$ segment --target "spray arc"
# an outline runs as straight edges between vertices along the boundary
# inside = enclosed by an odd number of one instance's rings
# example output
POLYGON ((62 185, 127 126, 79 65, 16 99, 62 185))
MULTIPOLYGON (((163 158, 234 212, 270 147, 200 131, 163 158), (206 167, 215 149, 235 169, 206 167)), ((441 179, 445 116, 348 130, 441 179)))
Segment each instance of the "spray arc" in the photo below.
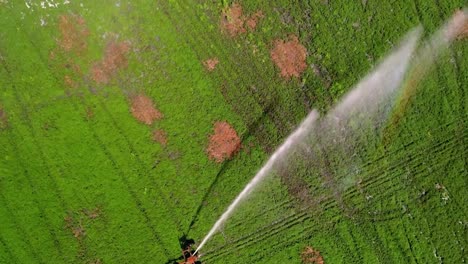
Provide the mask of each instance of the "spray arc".
MULTIPOLYGON (((195 254, 199 252, 207 242, 227 220, 241 203, 248 198, 249 194, 267 177, 274 168, 277 162, 282 160, 304 140, 313 131, 313 127, 327 128, 333 131, 338 131, 335 136, 342 136, 352 132, 339 132, 347 129, 347 125, 352 122, 357 123, 364 121, 359 118, 364 114, 375 120, 386 120, 391 113, 393 105, 385 103, 399 100, 397 106, 404 100, 407 92, 414 87, 415 80, 419 81, 439 54, 443 52, 457 36, 463 28, 463 24, 468 24, 468 14, 465 9, 461 14, 457 15, 429 40, 414 57, 415 50, 422 31, 420 27, 410 31, 399 47, 382 61, 376 69, 369 74, 352 89, 337 106, 322 118, 318 120, 319 114, 313 109, 300 125, 273 154, 260 170, 228 207, 201 242, 196 250, 195 254), (410 72, 401 95, 397 92, 410 72), (409 73, 410 63, 414 58, 415 64, 409 73)), ((380 122, 372 125, 382 125, 380 122)))

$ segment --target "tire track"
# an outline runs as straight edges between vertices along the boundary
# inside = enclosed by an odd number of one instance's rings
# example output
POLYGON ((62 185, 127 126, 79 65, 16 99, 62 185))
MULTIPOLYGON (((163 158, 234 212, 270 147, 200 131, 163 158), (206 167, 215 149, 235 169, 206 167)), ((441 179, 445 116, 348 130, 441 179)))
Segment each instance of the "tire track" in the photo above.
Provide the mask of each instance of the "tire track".
MULTIPOLYGON (((5 251, 9 257, 9 258, 12 262, 13 263, 19 263, 18 259, 17 258, 12 252, 9 247, 7 243, 6 244, 4 240, 1 235, 0 233, 0 244, 5 250, 5 251)), ((8 261, 8 258, 7 259, 8 261)))
MULTIPOLYGON (((145 220, 146 225, 152 232, 153 237, 160 245, 163 251, 167 258, 169 258, 169 252, 164 244, 160 238, 145 209, 142 205, 142 203, 137 196, 135 191, 130 189, 129 183, 124 174, 122 170, 118 167, 116 162, 95 131, 89 122, 84 121, 88 126, 88 127, 94 138, 98 143, 106 156, 109 160, 113 166, 113 167, 118 173, 122 181, 127 188, 127 190, 133 199, 138 209, 143 216, 145 220)), ((41 60, 45 65, 45 61, 42 57, 41 53, 36 46, 36 51, 41 60)), ((72 105, 77 113, 78 111, 78 106, 73 101, 72 105)), ((61 83, 54 74, 52 74, 57 84, 61 85, 61 83)), ((46 68, 49 68, 46 63, 46 68)), ((35 47, 33 43, 31 44, 35 47)), ((78 97, 82 99, 82 97, 78 97)))
MULTIPOLYGON (((437 140, 435 146, 428 146, 430 147, 423 146, 416 149, 417 155, 408 156, 407 159, 403 159, 398 162, 390 165, 384 172, 380 173, 382 170, 376 169, 365 174, 364 178, 366 177, 372 180, 367 181, 363 188, 370 189, 370 187, 375 185, 380 186, 393 180, 391 179, 387 179, 391 173, 393 171, 405 164, 408 166, 412 164, 408 164, 408 162, 419 162, 421 156, 426 154, 428 149, 432 149, 434 151, 439 151, 438 147, 448 149, 447 146, 442 145, 445 143, 439 143, 437 140), (379 177, 373 177, 368 175, 374 175, 372 174, 383 175, 379 177)), ((344 197, 347 200, 354 198, 361 193, 356 189, 348 189, 344 197)), ((244 224, 250 220, 255 220, 260 214, 243 221, 229 226, 232 227, 236 227, 244 224)), ((268 210, 273 210, 282 205, 277 205, 268 210)), ((399 178, 404 172, 400 172, 395 178, 399 178)), ((295 201, 291 201, 283 203, 288 205, 293 203, 295 201)), ((376 159, 378 160, 384 159, 385 155, 376 159)), ((373 162, 367 164, 373 164, 373 162)), ((227 229, 230 230, 231 228, 227 229)))
MULTIPOLYGON (((162 240, 156 229, 152 223, 145 209, 142 205, 142 201, 138 197, 133 189, 131 189, 130 185, 126 176, 115 160, 110 152, 91 126, 88 122, 88 128, 94 139, 107 158, 111 163, 112 166, 119 176, 122 182, 126 186, 126 190, 132 198, 137 208, 140 212, 144 218, 146 226, 149 228, 155 241, 159 244, 160 248, 168 259, 170 258, 170 253, 165 244, 162 240)), ((75 104, 75 109, 78 110, 76 106, 75 104)))
MULTIPOLYGON (((391 240, 396 246, 401 254, 405 259, 405 263, 418 263, 418 262, 413 252, 407 236, 406 237, 406 232, 402 233, 403 232, 398 233, 405 237, 405 242, 409 243, 409 248, 411 255, 408 254, 407 250, 403 249, 403 248, 400 242, 403 242, 402 239, 396 239, 397 235, 394 234, 392 227, 389 227, 381 225, 381 228, 387 233, 391 235, 389 237, 394 238, 396 238, 391 240)), ((403 216, 396 222, 402 225, 401 221, 402 223, 403 216)), ((390 247, 390 243, 388 246, 390 247)))
MULTIPOLYGON (((238 56, 236 62, 228 61, 230 65, 236 65, 241 64, 237 61, 242 60, 242 64, 252 65, 258 74, 254 75, 253 71, 246 74, 235 70, 235 67, 228 69, 232 71, 228 74, 227 69, 223 68, 225 63, 220 63, 217 69, 223 76, 224 81, 230 84, 231 88, 230 90, 238 90, 253 82, 252 80, 257 80, 257 83, 264 84, 261 80, 270 79, 260 75, 261 72, 255 63, 248 63, 256 60, 254 60, 249 57, 250 60, 243 60, 244 56, 238 56), (232 76, 236 76, 235 79, 239 81, 238 86, 231 82, 232 76)), ((273 115, 274 108, 270 107, 273 103, 273 101, 264 101, 263 99, 269 96, 260 97, 250 89, 245 89, 243 90, 246 94, 250 94, 250 98, 255 98, 256 104, 259 105, 263 112, 268 114, 270 122, 275 125, 278 132, 282 133, 283 138, 285 135, 284 130, 275 121, 280 119, 284 119, 281 115, 273 115)), ((206 50, 196 49, 200 40, 204 35, 196 39, 192 37, 192 31, 189 32, 181 30, 188 27, 179 26, 180 19, 177 19, 171 16, 169 12, 166 9, 165 13, 168 19, 177 27, 179 31, 184 32, 184 35, 189 39, 187 45, 192 48, 200 59, 201 54, 206 53, 206 50)), ((182 14, 178 9, 179 17, 187 17, 187 13, 191 13, 193 19, 182 20, 181 24, 189 25, 193 28, 194 20, 198 30, 206 31, 206 27, 203 27, 197 16, 192 13, 193 9, 189 9, 185 8, 185 13, 182 14), (184 22, 187 20, 192 21, 191 23, 184 22)), ((202 38, 207 43, 212 43, 212 49, 214 49, 216 54, 223 54, 228 60, 232 58, 220 47, 223 46, 219 39, 219 35, 212 35, 212 38, 202 38)), ((250 116, 252 111, 248 111, 249 107, 241 110, 246 112, 239 115, 244 119, 242 120, 251 120, 250 116)), ((233 108, 239 103, 235 101, 233 102, 229 102, 233 108)), ((270 91, 267 95, 271 96, 276 93, 274 91, 270 91)), ((263 87, 260 91, 264 90, 269 91, 263 87)), ((286 124, 283 120, 281 120, 281 123, 286 124)), ((189 5, 181 5, 186 7, 189 5)), ((243 96, 244 100, 247 98, 243 96)), ((260 140, 262 138, 257 136, 260 140)), ((276 95, 272 97, 275 98, 276 95)))
MULTIPOLYGON (((303 213, 299 215, 294 214, 286 218, 279 220, 275 221, 278 223, 283 223, 285 220, 287 225, 293 225, 305 220, 302 219, 309 218, 311 217, 306 217, 307 213, 303 213), (288 219, 292 218, 292 220, 288 219)), ((266 226, 251 234, 250 234, 232 242, 231 243, 231 244, 240 242, 240 241, 248 239, 258 233, 263 231, 265 229, 270 228, 270 226, 266 226)), ((377 220, 378 219, 370 219, 373 221, 386 221, 400 217, 404 213, 398 213, 398 212, 397 208, 392 211, 396 213, 397 214, 389 218, 377 220)), ((263 234, 263 237, 257 237, 251 238, 246 242, 244 242, 244 244, 249 242, 253 240, 254 243, 256 241, 254 240, 266 239, 270 237, 267 232, 266 234, 263 234)), ((332 201, 329 205, 325 205, 323 206, 324 210, 326 210, 330 209, 330 206, 335 207, 336 207, 336 202, 332 201)), ((278 232, 271 234, 273 235, 283 230, 285 230, 280 227, 276 227, 272 229, 274 230, 279 229, 278 232)), ((215 250, 211 251, 205 253, 205 254, 209 254, 214 251, 219 252, 219 248, 215 250)))
MULTIPOLYGON (((460 113, 460 117, 466 115, 467 111, 466 106, 466 102, 468 102, 468 98, 466 97, 467 83, 463 80, 462 75, 463 71, 466 74, 466 72, 460 69, 462 64, 460 61, 459 56, 456 55, 455 48, 450 44, 449 49, 451 58, 454 63, 454 71, 456 76, 456 80, 458 88, 458 92, 461 93, 456 97, 459 98, 460 113)), ((437 7, 440 18, 442 21, 444 18, 443 13, 440 6, 440 0, 436 0, 435 3, 437 7)), ((465 171, 468 167, 468 160, 467 156, 463 156, 465 171)), ((460 140, 460 145, 462 148, 466 148, 466 142, 463 137, 460 140)), ((465 184, 468 185, 468 179, 466 179, 465 184)), ((463 65, 467 65, 465 60, 465 64, 463 65)), ((466 75, 465 76, 466 81, 466 75)))
MULTIPOLYGON (((183 233, 182 228, 179 222, 174 220, 179 218, 172 212, 176 211, 169 201, 165 194, 159 186, 149 169, 145 169, 144 163, 143 163, 133 145, 126 134, 124 133, 122 129, 117 123, 115 119, 101 98, 97 97, 97 99, 105 113, 106 113, 112 124, 116 130, 124 140, 127 146, 131 153, 135 153, 135 157, 139 167, 141 173, 143 171, 142 175, 147 175, 152 185, 158 193, 157 197, 162 199, 163 208, 170 217, 172 221, 177 229, 179 233, 183 233), (169 210, 166 208, 169 207, 169 210)), ((87 105, 83 97, 80 97, 83 105, 87 105)), ((89 83, 87 87, 92 87, 89 83)))
POLYGON ((40 255, 38 254, 37 253, 35 249, 32 245, 28 235, 26 233, 23 227, 19 223, 19 221, 15 214, 11 209, 6 200, 4 194, 3 196, 3 192, 0 192, 0 204, 3 204, 2 208, 5 208, 7 212, 9 217, 10 217, 15 228, 15 230, 19 235, 20 236, 22 241, 26 244, 27 248, 23 247, 24 251, 29 253, 32 258, 38 261, 38 263, 45 263, 40 255))
MULTIPOLYGON (((168 20, 172 22, 172 24, 176 27, 178 31, 182 31, 188 36, 192 36, 188 33, 182 30, 178 22, 179 20, 176 21, 172 15, 166 10, 163 11, 163 12, 168 20)), ((263 113, 260 117, 255 118, 257 121, 249 122, 246 123, 247 127, 249 128, 246 135, 250 135, 252 133, 251 132, 250 128, 258 126, 256 124, 258 120, 259 120, 263 119, 264 115, 263 113)), ((225 80, 231 80, 227 74, 225 70, 223 70, 221 65, 221 69, 217 69, 223 74, 225 80)), ((196 42, 194 38, 189 37, 191 42, 186 42, 186 44, 190 47, 194 46, 195 47, 198 45, 192 45, 190 44, 196 42)), ((201 61, 200 53, 203 53, 199 50, 198 49, 195 53, 198 59, 201 61)), ((246 119, 245 114, 240 114, 242 115, 244 120, 248 120, 252 118, 247 118, 246 119)), ((167 9, 167 8, 164 4, 159 4, 160 6, 164 6, 163 9, 167 9)), ((235 72, 236 76, 240 76, 238 72, 235 72)), ((234 83, 233 85, 230 81, 230 85, 235 88, 234 83)), ((224 56, 228 57, 226 54, 221 52, 221 54, 226 55, 224 56)), ((244 136, 243 139, 247 139, 247 136, 244 136)), ((184 15, 180 17, 186 17, 186 13, 184 15)), ((262 112, 264 112, 264 109, 262 108, 262 112)), ((223 169, 222 167, 221 172, 223 169)), ((198 209, 197 212, 199 211, 198 209)), ((194 218, 195 219, 196 215, 194 218)))
MULTIPOLYGON (((33 195, 33 199, 34 203, 40 212, 39 216, 43 219, 48 230, 52 238, 52 240, 59 256, 65 261, 62 247, 59 241, 56 233, 50 221, 45 212, 44 208, 42 207, 37 199, 39 197, 30 175, 25 164, 20 155, 20 152, 14 140, 8 132, 10 138, 9 143, 13 148, 16 156, 23 169, 23 172, 26 178, 33 195)), ((38 148, 39 153, 41 157, 46 168, 47 173, 47 177, 52 184, 54 189, 55 194, 59 200, 60 206, 65 209, 65 203, 62 196, 58 191, 57 183, 52 177, 49 167, 44 158, 42 150, 37 143, 37 139, 26 109, 24 104, 19 95, 15 85, 13 81, 11 73, 8 68, 4 59, 0 60, 10 80, 14 93, 15 98, 20 105, 22 110, 22 114, 26 119, 26 124, 30 130, 32 138, 34 143, 38 148)), ((11 129, 13 130, 13 126, 14 125, 10 124, 11 129)))

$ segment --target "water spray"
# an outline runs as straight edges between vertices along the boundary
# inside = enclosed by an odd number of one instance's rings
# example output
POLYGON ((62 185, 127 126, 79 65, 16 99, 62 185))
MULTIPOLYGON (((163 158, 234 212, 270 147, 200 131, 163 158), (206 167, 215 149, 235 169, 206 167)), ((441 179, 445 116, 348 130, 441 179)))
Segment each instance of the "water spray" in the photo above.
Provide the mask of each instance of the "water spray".
MULTIPOLYGON (((383 111, 385 116, 378 116, 379 108, 390 99, 395 99, 397 89, 401 87, 408 70, 410 62, 420 36, 421 28, 418 27, 410 32, 397 50, 390 54, 380 65, 353 88, 336 107, 323 118, 318 121, 319 113, 313 109, 300 125, 273 154, 265 164, 228 207, 211 229, 194 252, 195 255, 225 222, 238 206, 271 171, 276 163, 284 158, 310 135, 316 125, 322 128, 328 128, 336 133, 334 135, 346 137, 350 132, 347 126, 349 121, 357 122, 357 126, 367 121, 359 117, 364 114, 376 121, 386 120, 389 110, 383 111)), ((416 55, 414 66, 405 84, 400 102, 406 93, 412 93, 415 86, 433 63, 439 54, 449 46, 451 42, 459 36, 468 23, 468 13, 466 9, 456 15, 439 31, 428 42, 416 55)))

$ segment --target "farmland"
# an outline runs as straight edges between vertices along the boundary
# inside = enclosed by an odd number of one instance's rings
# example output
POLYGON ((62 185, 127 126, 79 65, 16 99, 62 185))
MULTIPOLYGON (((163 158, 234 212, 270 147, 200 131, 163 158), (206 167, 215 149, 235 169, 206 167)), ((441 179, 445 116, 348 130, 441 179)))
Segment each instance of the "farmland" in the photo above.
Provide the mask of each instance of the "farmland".
MULTIPOLYGON (((441 1, 406 0, 390 1, 284 1, 210 1, 200 0, 70 1, 0 0, 0 230, 0 263, 171 263, 182 255, 178 240, 183 236, 200 242, 218 218, 275 149, 313 108, 324 114, 402 40, 406 32, 418 25, 423 25, 425 40, 467 2, 461 0, 441 1), (281 56, 284 52, 298 60, 292 62, 281 56)), ((351 144, 357 158, 351 163, 341 162, 331 152, 333 183, 326 184, 317 167, 300 158, 289 168, 273 173, 201 251, 203 263, 300 263, 309 252, 315 258, 307 263, 465 263, 468 240, 467 142, 468 138, 468 40, 460 38, 445 52, 422 81, 408 104, 391 114, 382 133, 369 139, 366 145, 351 144)))

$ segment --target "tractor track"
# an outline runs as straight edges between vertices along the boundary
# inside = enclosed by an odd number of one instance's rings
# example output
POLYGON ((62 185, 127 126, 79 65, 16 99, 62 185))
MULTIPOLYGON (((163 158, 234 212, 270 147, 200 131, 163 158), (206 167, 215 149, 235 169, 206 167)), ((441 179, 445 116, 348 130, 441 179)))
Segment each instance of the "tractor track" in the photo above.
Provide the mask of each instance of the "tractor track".
MULTIPOLYGON (((374 222, 385 221, 396 219, 396 218, 401 217, 402 213, 397 214, 389 218, 385 219, 377 219, 373 218, 369 219, 362 219, 365 220, 370 220, 374 222)), ((302 221, 304 218, 308 218, 306 216, 307 213, 303 213, 297 217, 301 217, 299 218, 293 219, 286 224, 289 224, 290 225, 291 223, 298 222, 302 221)), ((323 206, 326 208, 323 210, 331 209, 329 208, 333 207, 333 200, 328 206, 323 206)), ((286 221, 288 219, 283 219, 276 222, 281 223, 282 221, 286 221)), ((287 218, 291 218, 295 216, 293 215, 291 215, 291 216, 287 218)), ((396 209, 392 211, 399 212, 396 209)), ((260 229, 260 232, 264 230, 260 229)), ((254 233, 250 235, 251 237, 254 233)), ((265 227, 268 228, 268 227, 269 226, 265 227)), ((209 253, 208 251, 207 254, 209 253)))
MULTIPOLYGON (((258 84, 264 84, 261 80, 270 79, 270 77, 263 75, 263 71, 259 69, 257 65, 250 55, 245 60, 243 56, 237 56, 235 61, 233 60, 229 61, 230 63, 223 62, 218 65, 217 69, 223 76, 224 82, 230 84, 231 90, 235 91, 241 89, 245 93, 250 95, 250 97, 255 98, 256 103, 262 111, 261 112, 269 117, 269 121, 275 125, 277 132, 281 133, 281 138, 291 131, 285 131, 284 127, 288 127, 286 117, 273 113, 276 109, 272 106, 277 95, 272 90, 267 96, 263 96, 255 92, 255 90, 261 91, 269 89, 262 87, 253 89, 248 89, 249 85, 258 84), (229 68, 230 72, 224 66, 225 64, 234 65, 250 65, 254 69, 246 74, 235 70, 236 67, 229 68), (237 80, 238 84, 231 81, 233 79, 237 80)), ((183 30, 179 24, 191 25, 184 28, 192 28, 195 26, 202 31, 206 31, 207 25, 203 25, 197 15, 193 13, 193 9, 188 8, 187 0, 180 8, 184 8, 184 12, 177 10, 179 14, 178 18, 174 18, 167 10, 165 12, 166 16, 188 39, 187 45, 192 48, 198 46, 193 44, 200 42, 200 37, 196 39, 192 37, 193 31, 188 32, 183 30), (180 18, 187 18, 189 13, 192 17, 192 20, 189 19, 181 21, 180 18), (191 21, 191 23, 186 22, 187 20, 191 21)), ((231 60, 232 56, 228 56, 227 52, 225 52, 226 48, 222 48, 223 44, 219 39, 219 33, 209 38, 202 38, 207 43, 211 43, 211 47, 215 54, 221 54, 231 60)), ((245 111, 246 112, 239 115, 245 120, 257 119, 250 117, 252 112, 245 108, 236 110, 245 111)), ((201 62, 201 54, 207 54, 206 50, 194 49, 201 62)), ((237 102, 231 102, 232 98, 227 100, 234 109, 237 102)), ((262 137, 257 136, 258 140, 262 142, 262 137)), ((270 149, 273 150, 273 146, 269 146, 270 149)), ((272 145, 264 142, 262 144, 272 145)), ((244 95, 242 98, 247 99, 244 95)))
POLYGON ((30 238, 26 233, 22 225, 19 224, 19 221, 16 215, 8 204, 2 192, 0 192, 0 204, 3 204, 2 208, 5 208, 8 214, 8 215, 11 219, 11 223, 13 223, 15 230, 21 238, 21 239, 26 245, 27 246, 22 248, 26 251, 25 252, 29 253, 32 258, 40 263, 45 263, 41 256, 37 253, 35 249, 32 245, 30 239, 30 238))
MULTIPOLYGON (((96 141, 98 141, 101 148, 107 157, 111 162, 115 170, 117 170, 122 180, 127 187, 127 190, 135 201, 138 209, 145 219, 146 225, 152 230, 153 236, 158 243, 160 243, 162 248, 167 258, 169 255, 167 248, 162 241, 151 219, 146 211, 149 210, 144 207, 142 202, 138 197, 135 191, 131 189, 130 184, 125 177, 124 173, 117 164, 108 149, 106 148, 104 143, 97 134, 91 124, 85 120, 96 141)), ((144 165, 141 159, 135 150, 134 146, 118 124, 106 105, 101 98, 97 97, 99 104, 106 114, 114 127, 123 139, 131 152, 134 153, 141 172, 144 170, 144 165)), ((159 194, 157 197, 161 198, 166 206, 164 208, 171 204, 156 182, 155 177, 148 177, 154 187, 159 194)), ((171 210, 166 210, 172 221, 175 225, 178 231, 182 234, 182 228, 179 223, 174 219, 178 219, 173 212, 173 206, 171 210)), ((88 105, 83 96, 78 96, 83 106, 88 105)), ((148 175, 152 176, 151 172, 148 168, 143 175, 148 175)), ((85 83, 90 89, 91 85, 87 79, 85 79, 85 83)), ((59 84, 60 82, 54 74, 54 77, 59 84)), ((74 105, 75 110, 78 110, 75 104, 74 105)))
POLYGON ((4 249, 4 250, 9 257, 9 259, 14 261, 15 263, 19 263, 19 262, 14 254, 13 255, 7 243, 6 244, 4 240, 1 235, 0 233, 0 244, 4 249))
MULTIPOLYGON (((185 13, 177 18, 177 19, 167 11, 167 6, 161 3, 160 6, 163 6, 163 12, 167 19, 171 21, 174 24, 178 31, 183 32, 188 40, 186 40, 186 45, 190 47, 196 47, 196 45, 192 45, 190 44, 195 43, 198 41, 192 37, 190 32, 185 31, 178 25, 181 23, 187 23, 185 22, 179 22, 181 17, 187 17, 187 13, 185 13)), ((271 103, 263 104, 259 104, 257 103, 262 110, 261 111, 262 114, 258 117, 254 118, 246 118, 244 113, 240 115, 245 117, 242 119, 253 119, 253 121, 247 123, 248 129, 246 133, 242 138, 242 143, 246 139, 251 135, 253 130, 257 129, 259 125, 258 121, 263 120, 270 110, 265 111, 271 107, 271 103)), ((223 68, 224 62, 217 66, 217 70, 223 75, 225 80, 229 80, 229 86, 234 87, 240 88, 239 85, 235 85, 231 80, 230 75, 227 70, 223 68)), ((216 48, 222 44, 217 43, 213 44, 216 49, 216 53, 222 54, 228 58, 227 53, 223 52, 222 49, 216 48)), ((201 55, 204 51, 199 49, 195 51, 195 53, 198 59, 202 61, 201 55)), ((241 83, 247 83, 247 80, 242 78, 245 75, 241 75, 239 72, 235 72, 236 76, 243 76, 239 79, 241 83)), ((192 227, 196 218, 199 213, 200 209, 195 212, 195 214, 190 225, 192 227)), ((218 174, 223 173, 226 166, 224 162, 218 174)), ((214 177, 216 178, 211 186, 217 182, 218 177, 214 177)), ((206 41, 212 42, 214 38, 206 41)), ((252 93, 248 88, 246 91, 252 93)), ((254 96, 253 93, 249 95, 254 96)), ((196 18, 195 21, 199 21, 196 18)), ((252 112, 248 112, 249 115, 252 112)), ((210 191, 212 188, 210 186, 210 191)), ((255 132, 252 134, 256 134, 255 132)), ((203 203, 203 199, 201 203, 203 203)))
MULTIPOLYGON (((281 224, 288 227, 295 225, 312 217, 307 217, 307 213, 303 212, 299 214, 294 214, 282 219, 276 221, 269 225, 263 227, 254 232, 240 238, 229 243, 232 248, 232 244, 236 244, 236 249, 243 245, 247 243, 251 244, 253 242, 265 239, 267 239, 285 229, 277 225, 281 224), (265 229, 269 229, 269 231, 259 236, 253 238, 249 238, 259 233, 264 231, 265 229), (248 241, 241 242, 246 239, 248 241)), ((398 213, 399 209, 394 209, 389 212, 393 212, 396 214, 388 218, 383 219, 369 218, 368 219, 364 218, 363 220, 381 221, 385 221, 398 218, 403 214, 402 212, 398 213)), ((205 253, 205 255, 209 255, 215 251, 219 253, 221 248, 227 252, 231 249, 225 249, 225 245, 224 247, 214 249, 205 253)), ((327 210, 334 206, 335 202, 329 200, 328 205, 322 205, 323 210, 327 210)), ((390 198, 393 194, 389 192, 390 198)), ((424 168, 421 170, 424 171, 424 168)))
MULTIPOLYGON (((151 170, 145 167, 144 164, 127 135, 126 135, 113 116, 106 105, 101 98, 97 97, 97 101, 98 100, 101 107, 107 115, 116 130, 124 140, 130 152, 135 154, 136 161, 139 167, 139 172, 141 172, 141 175, 147 175, 152 185, 151 186, 156 189, 158 193, 157 197, 161 199, 164 208, 179 232, 182 232, 182 228, 180 224, 176 219, 178 219, 174 213, 176 211, 174 207, 169 201, 165 194, 162 190, 151 172, 151 170)), ((84 100, 84 98, 80 97, 83 105, 88 105, 84 100)), ((90 87, 90 84, 87 86, 90 87)))
MULTIPOLYGON (((156 231, 156 229, 153 224, 147 213, 145 208, 143 208, 141 200, 137 196, 135 191, 131 189, 128 181, 124 173, 119 167, 105 145, 95 131, 91 124, 85 120, 84 121, 88 126, 89 130, 105 155, 111 163, 114 169, 120 177, 121 181, 124 183, 127 188, 127 190, 133 199, 138 209, 143 216, 145 220, 146 225, 152 232, 153 238, 158 242, 160 247, 163 251, 167 258, 169 256, 169 252, 156 231)), ((77 113, 79 113, 79 108, 73 100, 70 100, 71 104, 77 113)), ((40 52, 37 48, 35 48, 37 53, 43 63, 46 63, 40 52)), ((52 74, 57 84, 61 84, 61 83, 54 74, 52 74)), ((49 69, 49 65, 45 65, 47 69, 49 69)), ((60 253, 61 257, 64 255, 60 253)), ((30 44, 34 47, 33 43, 30 44)), ((83 99, 80 95, 79 98, 83 99)))
MULTIPOLYGON (((37 138, 26 107, 23 102, 13 81, 11 73, 3 58, 1 62, 11 82, 11 87, 13 90, 15 99, 19 103, 21 110, 21 114, 25 119, 24 123, 29 129, 35 146, 37 146, 41 159, 46 167, 47 175, 48 180, 51 182, 54 193, 57 198, 59 203, 64 211, 66 207, 62 194, 58 190, 57 183, 51 174, 49 166, 46 161, 44 154, 38 143, 37 138)), ((51 222, 44 209, 40 204, 37 198, 38 196, 35 186, 32 180, 31 176, 26 168, 25 163, 20 156, 20 152, 17 145, 13 139, 10 133, 8 133, 10 137, 9 141, 22 168, 24 168, 23 173, 26 178, 33 195, 33 201, 39 210, 39 214, 47 228, 52 238, 53 243, 59 255, 65 261, 61 244, 51 222)), ((10 123, 11 130, 13 130, 13 125, 10 123)))
MULTIPOLYGON (((425 152, 429 149, 437 151, 441 148, 447 148, 443 144, 450 141, 450 139, 444 142, 440 143, 438 140, 437 143, 430 147, 422 146, 415 150, 419 154, 414 156, 410 156, 396 163, 390 165, 386 170, 381 173, 379 169, 376 169, 365 174, 363 178, 367 178, 370 180, 363 181, 362 188, 365 189, 369 189, 370 186, 379 186, 383 184, 392 181, 387 179, 389 177, 384 174, 389 173, 400 167, 400 166, 408 163, 408 161, 418 161, 425 152), (368 176, 376 173, 383 176, 375 177, 368 176)), ((355 197, 361 193, 355 188, 352 188, 347 191, 344 197, 347 200, 355 197)), ((258 214, 244 221, 238 223, 234 223, 229 227, 236 227, 244 224, 250 220, 254 220, 262 214, 258 214)), ((278 207, 284 205, 289 205, 295 202, 291 200, 292 201, 282 203, 267 210, 267 211, 274 210, 278 207)), ((378 161, 384 158, 386 156, 384 155, 376 159, 378 161)), ((375 162, 375 160, 367 164, 364 166, 369 166, 375 162)), ((396 152, 400 151, 400 148, 394 151, 396 152)), ((405 148, 409 145, 406 145, 402 148, 405 148)), ((232 229, 230 228, 225 230, 232 229)), ((401 175, 402 173, 398 174, 401 175)))
MULTIPOLYGON (((231 243, 235 243, 243 239, 245 239, 249 237, 249 236, 253 236, 256 233, 262 232, 264 228, 268 228, 271 226, 266 226, 258 231, 243 237, 243 238, 237 240, 231 243)), ((396 215, 391 217, 387 219, 382 219, 378 220, 374 218, 369 219, 369 220, 376 221, 385 221, 389 220, 394 219, 401 216, 401 212, 400 214, 397 213, 396 215)), ((280 223, 284 221, 287 221, 291 218, 295 216, 293 215, 290 216, 281 220, 275 221, 278 223, 280 223)), ((301 213, 298 217, 296 221, 301 221, 303 218, 307 213, 301 213)), ((329 206, 325 205, 321 207, 324 207, 325 209, 323 210, 327 210, 329 206)), ((422 153, 418 155, 422 155, 427 152, 421 151, 417 153, 422 153)), ((294 221, 294 219, 288 222, 286 223, 288 224, 293 223, 294 221)), ((392 193, 388 192, 389 195, 392 196, 392 193)), ((394 177, 391 178, 398 178, 398 176, 394 177)), ((395 209, 394 211, 397 212, 399 211, 395 209)), ((218 249, 214 251, 218 251, 220 249, 218 249)), ((333 201, 330 203, 334 203, 333 201)), ((400 174, 403 173, 402 171, 400 174)), ((205 253, 208 254, 209 252, 205 253)), ((441 144, 440 144, 438 145, 443 145, 441 144)), ((251 219, 256 219, 254 218, 253 218, 251 219)), ((240 223, 238 224, 243 224, 241 223, 240 223)))

